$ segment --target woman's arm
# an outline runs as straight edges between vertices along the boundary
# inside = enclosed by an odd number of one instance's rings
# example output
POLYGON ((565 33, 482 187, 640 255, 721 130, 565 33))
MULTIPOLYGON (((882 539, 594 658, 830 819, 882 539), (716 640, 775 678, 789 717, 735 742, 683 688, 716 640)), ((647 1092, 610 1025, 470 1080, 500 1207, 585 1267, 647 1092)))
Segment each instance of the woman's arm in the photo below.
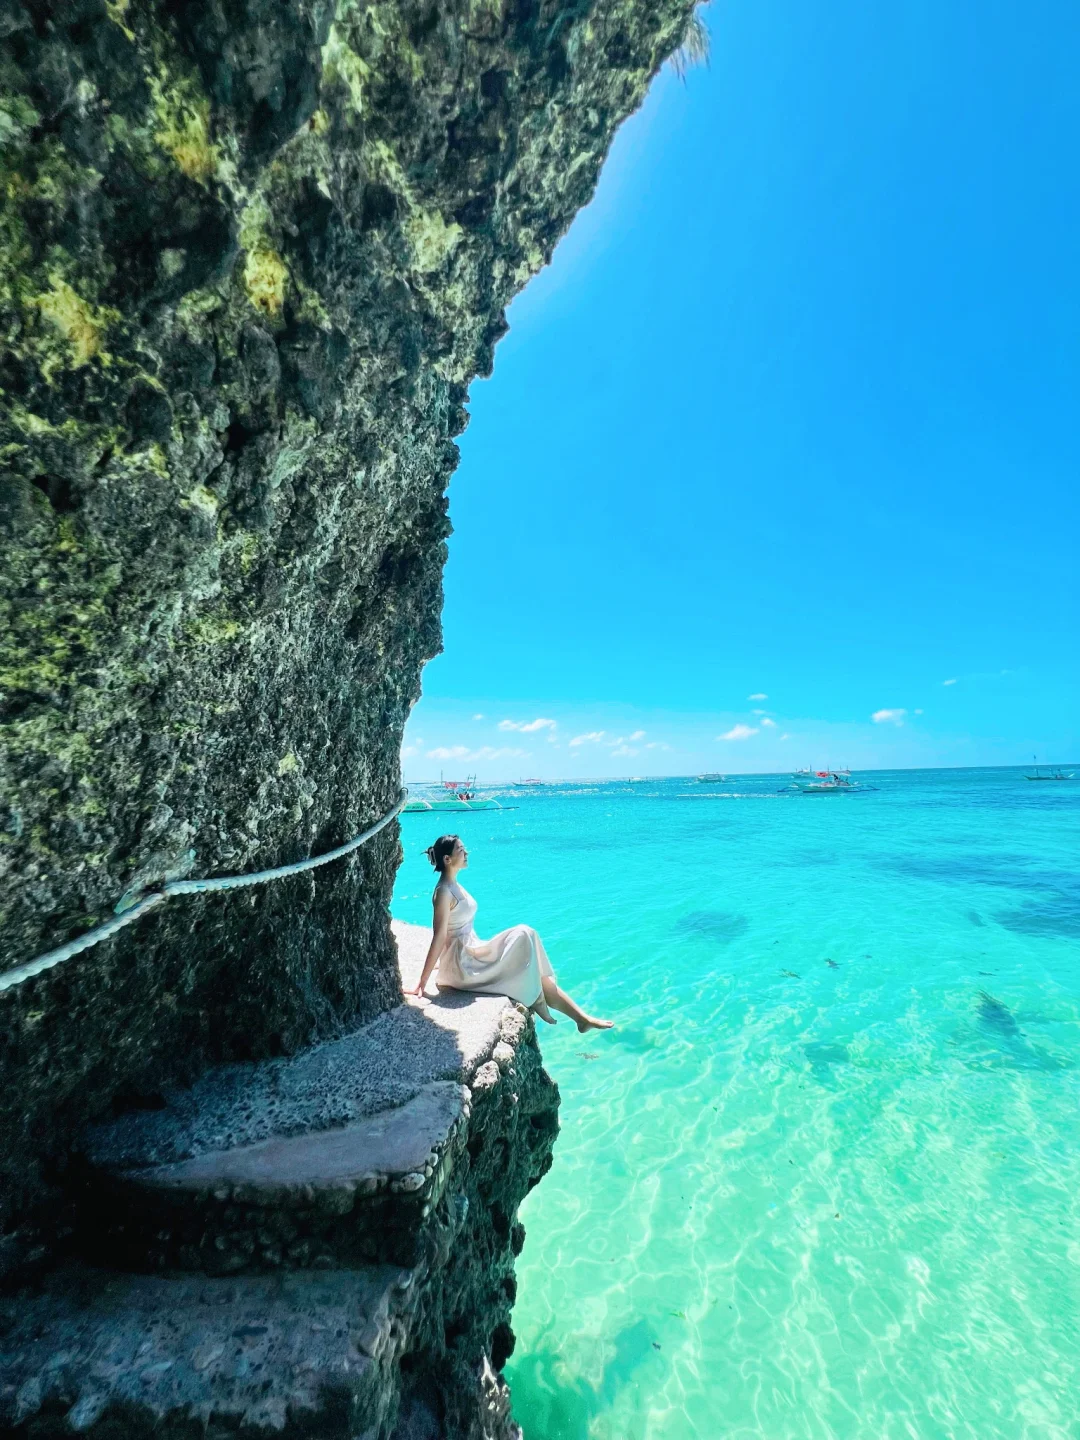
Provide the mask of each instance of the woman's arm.
POLYGON ((421 977, 417 985, 405 992, 410 995, 422 996, 428 981, 446 945, 448 932, 448 924, 451 907, 451 898, 448 891, 441 884, 437 889, 433 898, 433 937, 425 960, 421 977))

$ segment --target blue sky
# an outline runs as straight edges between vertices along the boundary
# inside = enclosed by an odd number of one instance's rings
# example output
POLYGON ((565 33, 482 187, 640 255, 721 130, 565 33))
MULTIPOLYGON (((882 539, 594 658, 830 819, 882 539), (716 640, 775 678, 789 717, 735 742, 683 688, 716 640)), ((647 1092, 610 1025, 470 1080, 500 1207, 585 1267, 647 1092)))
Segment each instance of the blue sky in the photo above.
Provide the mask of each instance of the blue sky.
POLYGON ((1080 190, 1075 179, 1080 126, 1080 6, 1049 1, 1022 7, 993 0, 793 5, 786 0, 716 0, 702 11, 712 36, 712 62, 681 82, 667 69, 617 138, 594 201, 512 309, 491 380, 473 384, 470 422, 450 494, 454 533, 446 578, 445 653, 430 664, 405 740, 405 776, 415 780, 468 768, 483 778, 775 770, 806 764, 948 765, 1078 759, 1080 376, 1080 190))

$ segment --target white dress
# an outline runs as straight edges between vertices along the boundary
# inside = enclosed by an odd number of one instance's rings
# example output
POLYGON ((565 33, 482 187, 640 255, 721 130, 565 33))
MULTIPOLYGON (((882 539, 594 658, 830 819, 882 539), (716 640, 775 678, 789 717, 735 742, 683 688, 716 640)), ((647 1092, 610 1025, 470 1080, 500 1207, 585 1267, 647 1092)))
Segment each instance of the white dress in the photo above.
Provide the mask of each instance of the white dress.
POLYGON ((439 959, 437 981, 439 987, 505 995, 530 1007, 542 997, 542 976, 555 977, 541 939, 533 928, 525 925, 514 926, 485 941, 476 936, 473 924, 478 908, 475 899, 456 882, 447 886, 455 902, 450 912, 447 944, 439 959))

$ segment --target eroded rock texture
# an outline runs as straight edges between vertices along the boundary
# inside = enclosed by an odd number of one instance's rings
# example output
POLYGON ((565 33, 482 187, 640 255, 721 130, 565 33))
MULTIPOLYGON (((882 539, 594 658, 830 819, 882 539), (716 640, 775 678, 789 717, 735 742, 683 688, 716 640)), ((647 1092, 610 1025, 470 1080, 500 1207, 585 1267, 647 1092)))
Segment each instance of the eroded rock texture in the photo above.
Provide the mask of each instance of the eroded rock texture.
MULTIPOLYGON (((513 1347, 514 1258, 522 1246, 519 1202, 547 1170, 558 1127, 558 1091, 544 1072, 531 1021, 506 999, 446 996, 425 1010, 400 1005, 358 1031, 291 1060, 232 1065, 208 1072, 193 1091, 170 1091, 164 1111, 134 1113, 88 1132, 67 1259, 31 1291, 0 1300, 0 1435, 51 1440, 85 1431, 92 1440, 144 1440, 172 1436, 324 1437, 337 1440, 520 1440, 500 1371, 513 1347)), ((396 926, 416 976, 427 933, 396 926)))
MULTIPOLYGON (((611 136, 685 29, 690 0, 62 0, 0 0, 0 323, 2 588, 0 592, 0 925, 3 965, 19 964, 108 915, 121 893, 172 876, 264 867, 336 845, 390 807, 397 790, 399 737, 426 659, 437 652, 448 483, 470 378, 489 371, 507 300, 539 268, 592 188, 611 136)), ((387 903, 399 849, 393 827, 347 862, 309 878, 230 896, 174 903, 80 959, 0 997, 0 1189, 8 1228, 47 1192, 74 1126, 133 1093, 220 1059, 283 1053, 385 1010, 400 998, 387 929, 387 903)))

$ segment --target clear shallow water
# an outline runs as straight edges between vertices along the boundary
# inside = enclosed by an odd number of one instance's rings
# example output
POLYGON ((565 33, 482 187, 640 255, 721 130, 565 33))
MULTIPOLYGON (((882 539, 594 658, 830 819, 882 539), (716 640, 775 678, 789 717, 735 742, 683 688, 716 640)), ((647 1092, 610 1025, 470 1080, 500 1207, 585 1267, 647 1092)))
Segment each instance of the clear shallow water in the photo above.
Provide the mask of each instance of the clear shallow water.
POLYGON ((714 787, 673 780, 492 791, 515 811, 402 818, 405 851, 394 914, 429 924, 431 873, 420 852, 442 828, 458 830, 472 854, 465 883, 479 901, 481 935, 524 920, 541 931, 560 979, 584 1004, 617 1020, 616 1032, 580 1037, 568 1022, 540 1034, 547 1066, 562 1088, 562 1127, 552 1171, 522 1206, 528 1237, 518 1266, 517 1349, 506 1370, 526 1440, 818 1440, 1080 1438, 1080 782, 1033 785, 1018 770, 887 772, 861 778, 879 788, 863 795, 777 795, 785 777, 739 778, 714 787))

